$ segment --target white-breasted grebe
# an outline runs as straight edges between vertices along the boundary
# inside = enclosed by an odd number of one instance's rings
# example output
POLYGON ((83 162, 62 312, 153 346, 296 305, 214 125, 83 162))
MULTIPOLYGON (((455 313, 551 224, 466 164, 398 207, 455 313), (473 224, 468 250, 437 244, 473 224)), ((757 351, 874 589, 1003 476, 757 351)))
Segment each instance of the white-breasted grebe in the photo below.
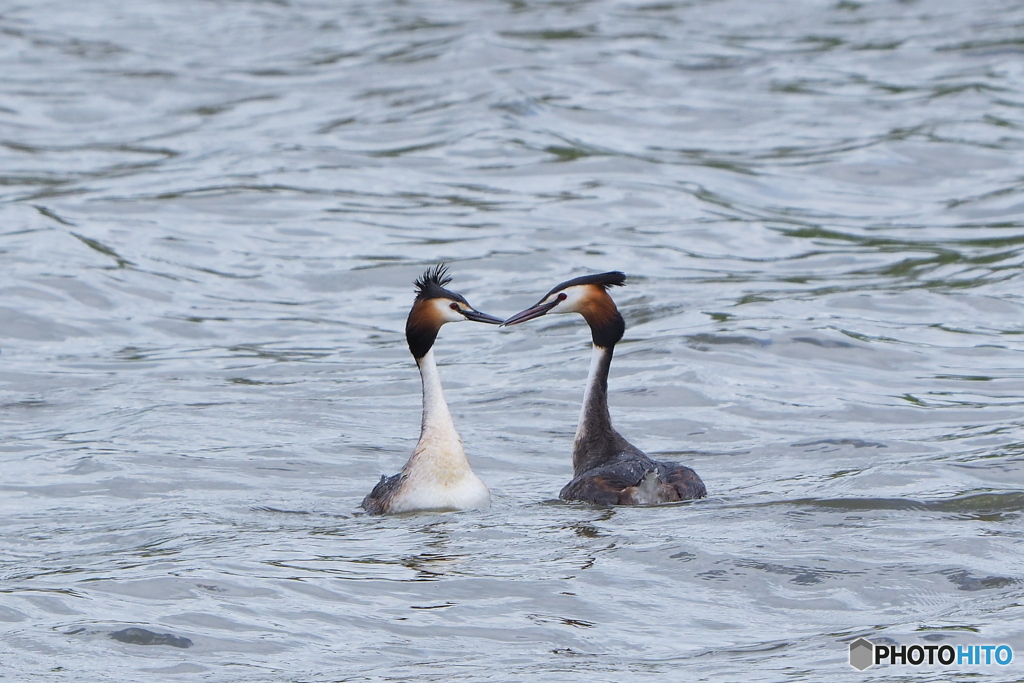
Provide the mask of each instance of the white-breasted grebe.
POLYGON ((672 462, 655 461, 631 444, 612 427, 607 401, 607 381, 615 344, 621 340, 626 324, 606 289, 624 284, 626 276, 618 271, 579 277, 562 283, 552 289, 537 304, 510 317, 504 322, 505 326, 515 325, 550 313, 580 313, 590 326, 593 340, 593 354, 573 449, 573 478, 560 492, 560 499, 607 505, 643 505, 701 498, 707 496, 705 484, 691 468, 672 462))
POLYGON ((490 503, 490 493, 486 485, 472 470, 445 400, 432 348, 439 330, 445 323, 467 320, 500 325, 502 320, 475 310, 464 297, 444 288, 451 280, 442 264, 429 270, 415 282, 417 296, 407 319, 406 336, 410 350, 418 365, 422 380, 423 406, 420 438, 412 454, 399 474, 390 477, 384 476, 360 504, 370 514, 376 515, 429 510, 458 510, 487 507, 490 503))

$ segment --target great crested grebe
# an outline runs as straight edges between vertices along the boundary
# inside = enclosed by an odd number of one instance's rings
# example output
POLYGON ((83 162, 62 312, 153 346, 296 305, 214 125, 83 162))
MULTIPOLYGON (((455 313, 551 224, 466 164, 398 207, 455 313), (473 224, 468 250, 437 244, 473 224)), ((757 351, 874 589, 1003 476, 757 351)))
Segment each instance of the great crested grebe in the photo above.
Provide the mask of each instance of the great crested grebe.
POLYGON ((612 427, 607 401, 607 380, 615 344, 622 338, 625 330, 624 320, 607 291, 608 287, 624 285, 626 275, 617 271, 579 277, 562 283, 552 289, 537 304, 510 317, 503 324, 507 327, 551 313, 580 313, 590 326, 593 340, 593 353, 573 450, 574 477, 560 492, 560 499, 607 505, 644 505, 700 498, 707 496, 704 483, 693 470, 678 463, 655 461, 631 444, 612 427))
POLYGON ((391 477, 384 476, 360 504, 370 514, 378 515, 426 510, 457 510, 487 507, 490 502, 490 493, 486 485, 471 469, 445 400, 432 348, 440 327, 446 323, 467 320, 501 325, 502 320, 475 310, 461 295, 443 288, 451 281, 445 266, 441 264, 427 271, 415 283, 417 296, 407 319, 406 336, 410 350, 418 365, 422 381, 423 407, 420 437, 414 451, 400 473, 391 477))

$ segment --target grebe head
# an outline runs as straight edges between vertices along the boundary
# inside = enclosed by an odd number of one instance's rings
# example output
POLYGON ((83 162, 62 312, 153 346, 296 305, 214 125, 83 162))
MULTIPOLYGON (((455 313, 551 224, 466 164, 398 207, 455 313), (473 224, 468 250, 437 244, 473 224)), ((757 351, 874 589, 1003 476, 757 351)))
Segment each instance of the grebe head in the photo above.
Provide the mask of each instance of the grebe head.
POLYGON ((503 320, 474 309, 463 296, 444 287, 451 281, 445 264, 440 264, 428 270, 414 282, 417 296, 407 319, 406 335, 410 350, 416 359, 422 358, 432 347, 440 327, 446 323, 468 320, 493 324, 501 324, 503 320))
POLYGON ((503 326, 515 325, 551 313, 581 313, 591 327, 595 344, 605 347, 613 345, 620 340, 624 332, 624 322, 607 290, 611 286, 624 286, 626 276, 621 271, 610 272, 578 277, 559 284, 547 293, 537 304, 514 315, 504 321, 503 326))

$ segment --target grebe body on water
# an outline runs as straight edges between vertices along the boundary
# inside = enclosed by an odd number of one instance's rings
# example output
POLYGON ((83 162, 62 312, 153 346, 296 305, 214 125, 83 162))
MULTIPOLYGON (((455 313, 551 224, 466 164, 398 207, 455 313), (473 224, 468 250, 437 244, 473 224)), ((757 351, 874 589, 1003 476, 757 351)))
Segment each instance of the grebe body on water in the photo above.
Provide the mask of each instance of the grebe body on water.
POLYGON ((612 427, 607 400, 607 381, 615 344, 619 342, 625 332, 625 322, 608 292, 608 287, 624 285, 626 275, 618 271, 580 277, 558 284, 535 305, 512 316, 504 322, 505 326, 514 325, 551 313, 580 313, 590 326, 593 342, 592 359, 573 448, 573 479, 560 491, 560 498, 567 501, 579 501, 605 505, 647 505, 706 497, 706 487, 698 475, 690 468, 674 462, 655 461, 631 444, 612 427))
POLYGON ((406 322, 406 339, 419 369, 422 381, 423 405, 420 438, 411 456, 399 474, 390 477, 384 476, 360 504, 370 514, 378 515, 431 510, 458 510, 487 507, 490 503, 490 493, 486 485, 472 470, 445 400, 433 351, 433 345, 439 330, 446 323, 468 320, 500 325, 502 320, 475 310, 463 296, 444 288, 451 281, 443 264, 429 270, 415 282, 417 295, 406 322))

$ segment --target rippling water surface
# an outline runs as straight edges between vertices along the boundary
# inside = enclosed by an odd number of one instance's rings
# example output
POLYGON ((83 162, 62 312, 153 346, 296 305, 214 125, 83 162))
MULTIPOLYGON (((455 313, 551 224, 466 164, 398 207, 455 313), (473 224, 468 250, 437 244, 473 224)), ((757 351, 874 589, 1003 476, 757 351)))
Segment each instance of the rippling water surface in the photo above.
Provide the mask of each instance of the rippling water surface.
POLYGON ((680 680, 967 679, 1020 680, 1024 655, 1024 294, 1024 6, 1012 0, 583 2, 41 1, 0 6, 0 491, 0 677, 73 681, 680 680), (603 509, 559 503, 590 351, 581 319, 545 319, 520 327, 446 326, 436 347, 448 398, 474 467, 495 494, 490 510, 370 519, 356 506, 378 477, 401 467, 419 434, 419 380, 402 334, 414 276, 441 260, 451 263, 455 288, 482 310, 503 316, 522 309, 559 281, 591 271, 624 269, 631 283, 614 293, 629 325, 611 372, 612 409, 620 431, 649 453, 690 463, 706 480, 711 497, 697 503, 641 509, 603 509), (1010 667, 852 670, 846 645, 860 635, 895 643, 1011 643, 1018 657, 1010 667))

